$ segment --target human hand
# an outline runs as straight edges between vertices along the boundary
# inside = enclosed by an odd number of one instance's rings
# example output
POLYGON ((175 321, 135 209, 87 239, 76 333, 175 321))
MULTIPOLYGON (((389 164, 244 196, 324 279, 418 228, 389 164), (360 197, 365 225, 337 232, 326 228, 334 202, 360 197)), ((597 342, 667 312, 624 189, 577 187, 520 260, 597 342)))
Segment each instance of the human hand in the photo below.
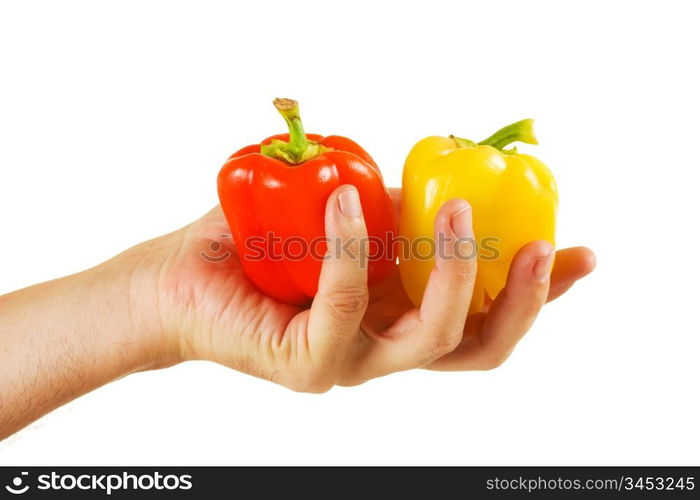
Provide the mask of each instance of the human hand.
MULTIPOLYGON (((534 242, 524 247, 514 259, 506 288, 485 310, 466 319, 477 265, 473 259, 452 258, 453 246, 447 243, 442 257, 437 259, 421 308, 414 307, 403 290, 397 270, 387 281, 368 291, 365 270, 347 254, 333 255, 324 262, 318 293, 309 310, 279 303, 261 294, 245 276, 223 215, 218 207, 193 224, 150 243, 142 274, 152 277, 157 295, 151 302, 164 338, 181 360, 207 359, 300 391, 323 392, 335 385, 354 385, 392 372, 422 367, 439 370, 466 370, 494 368, 503 362, 529 328, 545 301, 558 297, 595 267, 592 251, 582 247, 559 250, 552 273, 548 274, 551 246, 545 242, 534 242)), ((348 250, 358 256, 366 232, 360 208, 354 206, 356 189, 344 185, 329 197, 326 212, 326 237, 353 241, 348 250)), ((440 209, 434 230, 456 238, 472 238, 471 209, 465 201, 452 200, 440 209)), ((390 190, 398 211, 399 189, 390 190)))
MULTIPOLYGON (((342 186, 329 197, 326 210, 326 232, 328 238, 350 241, 349 250, 324 260, 318 292, 309 310, 278 303, 259 292, 245 276, 219 207, 187 227, 134 247, 92 269, 0 296, 0 441, 47 412, 103 384, 133 372, 166 367, 190 359, 208 359, 300 391, 323 392, 336 384, 351 385, 394 372, 419 367, 441 370, 491 369, 504 361, 533 322, 544 302, 560 295, 594 268, 593 252, 582 247, 559 250, 550 278, 548 256, 552 247, 544 241, 527 244, 514 258, 505 290, 482 311, 467 318, 476 269, 475 260, 454 256, 453 240, 464 237, 457 250, 460 256, 471 255, 471 212, 464 200, 451 200, 442 207, 435 221, 435 232, 453 237, 440 239, 445 245, 435 264, 421 308, 414 307, 403 290, 397 271, 378 287, 367 290, 365 269, 353 255, 359 256, 367 234, 354 187, 342 186)), ((399 190, 390 190, 398 210, 399 190)))

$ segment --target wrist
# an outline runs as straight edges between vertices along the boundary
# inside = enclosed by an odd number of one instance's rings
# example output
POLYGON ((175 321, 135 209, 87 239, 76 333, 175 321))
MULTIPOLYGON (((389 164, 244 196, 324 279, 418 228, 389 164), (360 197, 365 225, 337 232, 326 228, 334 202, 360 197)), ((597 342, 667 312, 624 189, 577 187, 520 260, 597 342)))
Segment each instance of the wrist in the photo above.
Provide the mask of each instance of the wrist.
POLYGON ((124 355, 128 362, 127 371, 131 372, 168 367, 181 361, 179 338, 169 334, 163 324, 159 282, 163 267, 167 265, 167 253, 165 245, 160 244, 160 238, 136 246, 92 269, 86 271, 95 291, 95 295, 104 299, 101 310, 106 312, 102 319, 107 325, 115 321, 122 327, 115 327, 116 339, 125 349, 124 355))

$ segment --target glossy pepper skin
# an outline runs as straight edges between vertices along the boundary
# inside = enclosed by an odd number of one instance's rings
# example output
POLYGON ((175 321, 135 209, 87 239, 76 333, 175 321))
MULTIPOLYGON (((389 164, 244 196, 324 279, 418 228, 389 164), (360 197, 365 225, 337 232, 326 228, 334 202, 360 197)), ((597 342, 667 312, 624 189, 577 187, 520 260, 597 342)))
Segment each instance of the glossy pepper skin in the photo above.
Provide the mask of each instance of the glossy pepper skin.
MULTIPOLYGON (((486 298, 494 298, 504 287, 511 262, 515 254, 523 245, 535 240, 547 240, 554 244, 558 196, 555 179, 547 167, 533 156, 518 153, 516 149, 504 150, 506 146, 516 141, 537 144, 532 128, 532 120, 523 120, 500 130, 479 144, 456 137, 428 137, 418 142, 410 152, 404 165, 400 227, 400 235, 410 241, 427 237, 432 239, 436 214, 443 203, 454 198, 466 199, 472 206, 475 237, 478 247, 477 274, 470 314, 480 311, 486 298)), ((404 288, 414 304, 420 304, 434 260, 417 258, 428 253, 425 249, 419 255, 400 252, 400 274, 404 288)))
POLYGON ((291 133, 272 136, 257 144, 248 146, 233 154, 224 165, 218 176, 218 192, 221 205, 231 231, 242 266, 249 279, 266 295, 290 305, 301 306, 308 304, 316 293, 322 264, 327 248, 324 223, 326 202, 332 191, 340 185, 351 184, 358 189, 370 242, 368 266, 368 284, 372 285, 387 277, 396 266, 395 245, 396 222, 391 201, 377 166, 368 153, 353 141, 345 137, 305 134, 299 118, 297 102, 287 99, 276 99, 274 103, 287 122, 291 133))

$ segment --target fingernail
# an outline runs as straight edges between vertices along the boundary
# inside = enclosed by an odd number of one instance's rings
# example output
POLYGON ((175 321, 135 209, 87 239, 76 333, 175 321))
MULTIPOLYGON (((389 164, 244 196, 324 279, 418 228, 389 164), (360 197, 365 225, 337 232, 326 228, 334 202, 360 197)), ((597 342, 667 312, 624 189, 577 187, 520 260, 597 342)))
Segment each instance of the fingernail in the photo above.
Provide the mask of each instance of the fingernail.
POLYGON ((451 228, 457 237, 468 237, 471 233, 472 217, 471 210, 471 206, 465 202, 464 206, 458 211, 451 216, 450 221, 451 228))
POLYGON ((535 280, 541 283, 545 283, 549 280, 552 261, 554 256, 554 252, 553 248, 550 248, 549 252, 545 255, 537 259, 536 260, 533 267, 533 273, 535 280))
POLYGON ((362 216, 362 208, 357 188, 351 187, 342 191, 338 196, 338 203, 341 213, 347 217, 356 218, 362 216))

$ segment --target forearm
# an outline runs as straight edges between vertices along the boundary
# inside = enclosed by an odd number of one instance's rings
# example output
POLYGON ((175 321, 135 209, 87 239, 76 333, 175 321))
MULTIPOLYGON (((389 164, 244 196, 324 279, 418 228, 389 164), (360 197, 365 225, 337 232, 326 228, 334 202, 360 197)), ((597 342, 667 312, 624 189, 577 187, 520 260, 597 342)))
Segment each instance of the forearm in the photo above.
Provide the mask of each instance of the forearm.
POLYGON ((0 440, 53 409, 112 380, 133 372, 156 367, 164 363, 163 345, 159 340, 155 325, 141 311, 143 305, 135 304, 133 289, 144 285, 134 273, 135 259, 127 255, 80 273, 20 290, 0 297, 0 440))

